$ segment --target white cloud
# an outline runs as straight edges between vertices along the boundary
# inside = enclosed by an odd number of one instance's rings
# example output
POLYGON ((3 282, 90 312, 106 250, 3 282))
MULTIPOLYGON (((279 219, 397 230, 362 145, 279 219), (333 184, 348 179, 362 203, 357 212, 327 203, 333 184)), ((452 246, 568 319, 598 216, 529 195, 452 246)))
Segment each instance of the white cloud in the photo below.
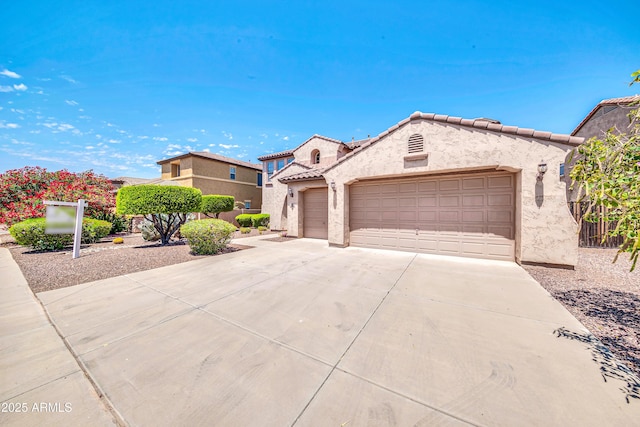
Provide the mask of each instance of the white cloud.
POLYGON ((229 140, 233 140, 233 135, 230 133, 228 133, 224 131, 222 131, 223 136, 229 140))
POLYGON ((71 83, 75 84, 79 83, 77 81, 69 76, 65 75, 60 75, 60 78, 71 83))
POLYGON ((79 105, 78 102, 77 102, 73 100, 65 100, 65 103, 71 106, 75 106, 79 105))
POLYGON ((263 145, 264 143, 264 141, 260 141, 259 144, 259 145, 263 145))
POLYGON ((22 76, 18 74, 7 69, 2 70, 4 71, 0 71, 0 75, 3 75, 7 77, 17 79, 22 77, 22 76))
POLYGON ((148 139, 149 137, 150 136, 142 135, 137 137, 139 138, 137 139, 145 140, 143 139, 148 139))
POLYGON ((217 145, 214 143, 210 144, 209 143, 209 147, 214 147, 217 145))
POLYGON ((289 136, 284 136, 282 139, 285 141, 289 141, 289 136))
POLYGON ((96 147, 92 146, 86 146, 85 149, 90 150, 94 149, 96 147))
POLYGON ((27 86, 21 83, 22 84, 16 85, 14 83, 13 88, 17 91, 25 91, 29 88, 27 86))
POLYGON ((154 142, 155 141, 159 141, 163 142, 168 140, 168 138, 164 137, 153 137, 154 142))
POLYGON ((0 85, 0 92, 11 92, 15 89, 11 86, 4 86, 0 85))
POLYGON ((121 141, 116 139, 109 139, 108 142, 112 144, 117 144, 121 143, 121 141))
POLYGON ((219 144, 219 146, 223 148, 229 150, 227 149, 235 148, 239 148, 239 145, 233 145, 223 144, 219 144))
POLYGON ((11 140, 12 144, 17 145, 30 146, 34 145, 33 143, 25 141, 19 141, 15 139, 13 139, 11 140))
POLYGON ((243 158, 247 156, 247 154, 243 154, 245 153, 241 154, 239 154, 238 153, 237 158, 243 158))
POLYGON ((41 130, 30 130, 29 133, 34 134, 40 134, 41 132, 41 130))
POLYGON ((265 133, 261 133, 260 135, 261 137, 266 139, 267 137, 268 139, 268 135, 265 133))
POLYGON ((211 150, 208 148, 203 149, 202 151, 206 152, 210 152, 211 150))
POLYGON ((58 126, 58 130, 62 131, 66 131, 74 129, 74 126, 71 125, 66 123, 61 123, 59 127, 58 126))
POLYGON ((155 123, 154 122, 153 127, 160 127, 161 125, 157 123, 155 123))
POLYGON ((189 142, 193 142, 192 143, 199 141, 198 140, 197 138, 187 138, 188 143, 189 142))
POLYGON ((20 125, 15 123, 8 123, 0 122, 0 128, 9 129, 16 129, 20 127, 20 125))

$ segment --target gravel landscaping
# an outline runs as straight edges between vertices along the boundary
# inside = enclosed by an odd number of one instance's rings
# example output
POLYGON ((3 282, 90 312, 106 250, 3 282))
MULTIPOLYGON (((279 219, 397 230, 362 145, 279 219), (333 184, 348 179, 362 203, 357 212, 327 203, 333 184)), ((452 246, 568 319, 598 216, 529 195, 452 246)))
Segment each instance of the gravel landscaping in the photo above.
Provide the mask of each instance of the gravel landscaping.
POLYGON ((559 301, 597 338, 604 344, 637 375, 640 376, 640 266, 633 272, 629 271, 631 265, 628 254, 621 254, 616 263, 612 263, 617 250, 611 249, 580 248, 578 264, 575 270, 568 270, 525 265, 522 267, 554 297, 559 301))
MULTIPOLYGON (((640 377, 640 267, 634 272, 629 272, 630 264, 627 255, 622 255, 615 264, 611 262, 616 254, 616 249, 598 249, 580 248, 578 266, 573 270, 524 265, 525 270, 559 301, 623 362, 640 377)), ((191 254, 189 246, 183 241, 175 241, 166 247, 154 242, 145 242, 139 234, 123 235, 124 243, 119 245, 111 243, 113 236, 99 243, 82 246, 80 259, 72 260, 70 249, 56 252, 33 252, 26 248, 9 243, 5 243, 35 293, 193 260, 205 257, 191 254)), ((235 243, 216 256, 222 256, 226 253, 251 248, 235 243)), ((259 235, 256 229, 249 234, 235 233, 234 239, 259 235)), ((267 240, 282 242, 292 239, 275 234, 267 240)))

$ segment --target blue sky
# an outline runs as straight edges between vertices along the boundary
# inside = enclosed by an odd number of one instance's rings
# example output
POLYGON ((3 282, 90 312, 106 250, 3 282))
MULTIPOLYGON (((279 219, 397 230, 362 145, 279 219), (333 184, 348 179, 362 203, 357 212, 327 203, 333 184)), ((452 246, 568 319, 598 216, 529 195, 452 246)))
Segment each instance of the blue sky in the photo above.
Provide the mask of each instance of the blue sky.
POLYGON ((108 176, 159 177, 158 160, 189 151, 208 151, 253 162, 262 154, 293 148, 315 133, 347 141, 376 135, 417 110, 470 118, 491 117, 506 124, 568 134, 601 99, 639 94, 639 86, 629 87, 630 73, 640 68, 640 48, 635 9, 630 1, 532 2, 494 1, 385 2, 333 1, 122 1, 94 2, 65 0, 61 2, 23 0, 3 3, 0 24, 0 172, 29 165, 77 172, 90 169, 108 176))

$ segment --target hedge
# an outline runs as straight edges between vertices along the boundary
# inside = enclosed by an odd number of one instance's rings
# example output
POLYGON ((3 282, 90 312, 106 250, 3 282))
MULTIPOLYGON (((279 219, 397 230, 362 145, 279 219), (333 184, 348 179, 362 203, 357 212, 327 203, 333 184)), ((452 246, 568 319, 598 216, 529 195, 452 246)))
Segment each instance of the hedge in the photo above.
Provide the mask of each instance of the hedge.
POLYGON ((197 212, 201 209, 202 194, 200 190, 195 188, 178 186, 143 185, 120 187, 116 197, 117 214, 130 214, 134 215, 143 214, 163 214, 197 212))
POLYGON ((188 222, 180 227, 180 234, 186 238, 191 249, 194 254, 201 255, 215 254, 226 247, 231 239, 233 232, 237 229, 233 225, 223 220, 217 219, 202 219, 188 222))
MULTIPOLYGON (((73 234, 45 234, 46 222, 46 218, 32 218, 13 225, 9 230, 10 233, 19 245, 28 246, 35 250, 48 251, 60 250, 67 246, 73 244, 73 234)), ((111 228, 111 223, 104 221, 88 218, 84 218, 83 221, 81 243, 93 243, 108 235, 111 228)))
POLYGON ((240 214, 235 218, 238 223, 241 227, 253 227, 255 228, 259 226, 268 226, 269 222, 270 216, 269 214, 240 214))

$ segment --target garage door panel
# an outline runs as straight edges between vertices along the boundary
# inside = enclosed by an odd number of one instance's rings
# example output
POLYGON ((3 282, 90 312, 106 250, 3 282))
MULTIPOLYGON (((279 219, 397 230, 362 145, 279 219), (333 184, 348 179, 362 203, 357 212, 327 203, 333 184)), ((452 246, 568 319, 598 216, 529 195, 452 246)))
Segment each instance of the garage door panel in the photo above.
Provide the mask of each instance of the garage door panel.
POLYGON ((436 192, 438 187, 438 182, 434 180, 429 180, 427 181, 419 181, 418 184, 418 189, 417 189, 419 193, 430 192, 436 192))
POLYGON ((439 190, 442 191, 456 191, 460 190, 460 179, 443 179, 439 181, 439 190))
POLYGON ((486 185, 486 183, 485 185, 486 179, 483 177, 480 177, 476 178, 467 178, 462 180, 463 182, 462 188, 465 190, 479 190, 477 189, 484 190, 486 185))
POLYGON ((515 213, 514 176, 507 173, 479 173, 438 178, 411 178, 399 179, 395 182, 363 182, 352 185, 350 211, 351 245, 485 258, 514 260, 515 213), (363 193, 366 201, 362 202, 363 193))

